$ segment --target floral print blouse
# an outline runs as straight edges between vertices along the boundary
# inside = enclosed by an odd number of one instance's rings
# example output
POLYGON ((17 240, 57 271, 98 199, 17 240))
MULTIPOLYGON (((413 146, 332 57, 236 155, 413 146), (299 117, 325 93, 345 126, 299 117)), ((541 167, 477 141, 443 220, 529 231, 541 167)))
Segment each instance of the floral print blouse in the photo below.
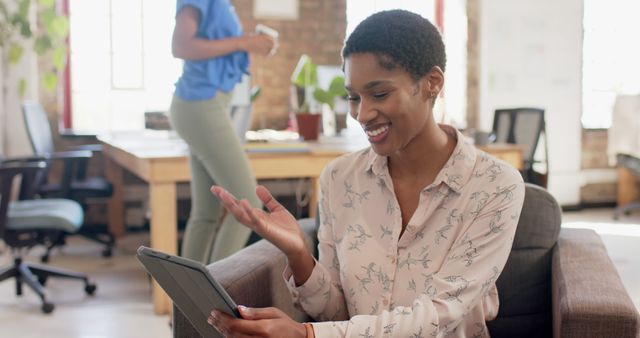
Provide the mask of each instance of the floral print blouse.
POLYGON ((489 337, 485 321, 495 319, 499 305, 495 283, 509 255, 524 198, 524 184, 518 171, 507 164, 475 148, 454 128, 442 125, 445 131, 457 138, 457 144, 451 156, 432 184, 422 189, 417 207, 401 236, 402 223, 400 210, 388 170, 386 157, 379 156, 369 148, 340 157, 325 168, 320 180, 321 185, 319 243, 319 258, 309 278, 303 285, 296 287, 289 268, 283 272, 295 304, 317 321, 313 326, 316 337, 489 337))

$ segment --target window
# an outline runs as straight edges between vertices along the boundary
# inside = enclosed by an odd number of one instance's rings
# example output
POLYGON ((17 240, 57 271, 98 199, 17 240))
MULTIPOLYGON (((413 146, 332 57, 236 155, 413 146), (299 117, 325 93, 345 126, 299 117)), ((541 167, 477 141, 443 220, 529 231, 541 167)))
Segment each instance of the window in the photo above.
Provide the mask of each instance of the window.
POLYGON ((636 17, 640 10, 640 3, 636 1, 620 0, 603 1, 591 0, 585 0, 584 5, 583 78, 582 103, 582 124, 585 129, 610 128, 613 105, 617 94, 640 94, 640 68, 638 64, 640 57, 640 45, 633 43, 637 38, 637 34, 640 30, 640 22, 636 17))
POLYGON ((466 128, 466 92, 467 56, 466 52, 467 38, 466 0, 372 0, 365 1, 357 0, 348 0, 347 5, 347 37, 353 30, 357 24, 373 13, 384 10, 395 9, 403 9, 417 13, 428 19, 435 24, 436 8, 437 1, 443 6, 443 24, 440 28, 442 32, 447 55, 447 62, 445 76, 446 80, 443 97, 437 101, 434 116, 437 122, 447 122, 459 128, 466 128))
POLYGON ((75 130, 98 132, 144 129, 144 111, 167 111, 173 94, 174 84, 180 74, 182 62, 171 55, 171 41, 175 12, 175 0, 69 0, 71 85, 72 125, 75 130))

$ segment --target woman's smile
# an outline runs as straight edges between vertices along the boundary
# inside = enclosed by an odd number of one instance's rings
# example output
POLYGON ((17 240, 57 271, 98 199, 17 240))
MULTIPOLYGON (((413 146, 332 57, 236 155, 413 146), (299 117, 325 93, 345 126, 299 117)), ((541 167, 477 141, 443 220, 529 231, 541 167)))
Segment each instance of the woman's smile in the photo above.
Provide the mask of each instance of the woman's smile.
POLYGON ((365 127, 364 129, 370 143, 381 143, 386 137, 390 131, 391 123, 382 125, 378 124, 370 127, 365 127))

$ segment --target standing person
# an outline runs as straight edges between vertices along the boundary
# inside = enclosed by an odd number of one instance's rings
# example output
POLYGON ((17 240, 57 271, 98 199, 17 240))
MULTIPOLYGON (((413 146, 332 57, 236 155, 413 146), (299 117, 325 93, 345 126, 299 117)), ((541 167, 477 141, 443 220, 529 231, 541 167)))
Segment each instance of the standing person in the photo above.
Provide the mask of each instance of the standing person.
POLYGON ((445 50, 440 34, 429 21, 416 14, 401 10, 378 12, 360 23, 346 41, 342 53, 351 116, 360 123, 370 142, 369 148, 336 159, 326 167, 321 176, 320 220, 318 236, 319 260, 315 260, 306 249, 301 231, 294 218, 261 186, 255 191, 270 212, 252 207, 247 200, 239 200, 219 186, 211 189, 235 217, 278 247, 289 258, 284 276, 296 304, 318 322, 302 324, 293 321, 278 309, 238 307, 242 318, 237 319, 215 310, 209 318, 211 324, 230 337, 474 337, 488 337, 486 322, 495 318, 499 305, 495 283, 509 256, 524 198, 524 183, 517 170, 466 143, 461 133, 453 127, 435 123, 432 108, 444 84, 445 50))
POLYGON ((185 60, 182 74, 177 83, 170 109, 170 120, 173 127, 189 146, 192 196, 191 212, 184 236, 181 255, 205 263, 211 262, 230 255, 244 246, 251 232, 232 217, 225 217, 222 206, 207 190, 213 184, 223 186, 239 196, 245 196, 253 207, 260 207, 261 203, 255 196, 255 179, 251 173, 247 159, 230 118, 230 102, 232 90, 249 68, 248 52, 267 56, 275 46, 275 41, 265 34, 244 35, 238 18, 233 7, 228 0, 178 0, 176 21, 172 42, 172 51, 174 56, 185 60))

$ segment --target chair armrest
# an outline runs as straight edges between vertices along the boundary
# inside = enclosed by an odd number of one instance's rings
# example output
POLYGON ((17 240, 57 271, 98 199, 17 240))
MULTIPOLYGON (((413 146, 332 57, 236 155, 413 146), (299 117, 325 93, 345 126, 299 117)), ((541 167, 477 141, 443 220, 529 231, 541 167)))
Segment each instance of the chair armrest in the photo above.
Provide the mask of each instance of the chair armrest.
POLYGON ((5 165, 3 164, 16 163, 26 163, 31 162, 46 161, 47 159, 46 157, 38 156, 26 156, 22 157, 1 158, 0 159, 0 164, 5 165))
POLYGON ((606 251, 601 239, 593 230, 581 229, 562 229, 552 257, 552 294, 554 337, 626 337, 633 338, 637 337, 639 325, 638 313, 627 293, 613 264, 606 251))
POLYGON ((92 152, 87 150, 71 150, 69 151, 64 151, 52 153, 47 157, 54 160, 84 160, 88 159, 92 157, 92 152))
POLYGON ((34 180, 38 173, 43 171, 46 167, 46 163, 43 161, 25 162, 19 162, 4 162, 0 164, 0 235, 3 235, 6 218, 8 206, 14 182, 14 178, 19 175, 22 175, 22 180, 20 189, 21 195, 30 191, 32 187, 30 185, 34 180))
POLYGON ((90 151, 94 153, 101 153, 103 149, 102 144, 85 144, 83 145, 79 145, 66 147, 67 150, 76 151, 84 150, 86 151, 90 151))
MULTIPOLYGON (((219 282, 237 304, 252 307, 276 307, 289 315, 293 319, 301 322, 308 320, 307 316, 293 306, 290 294, 283 279, 282 274, 287 263, 285 255, 278 249, 266 240, 261 240, 226 258, 209 265, 208 269, 213 277, 219 282)), ((174 337, 201 337, 196 330, 174 304, 173 321, 174 337)), ((308 224, 314 220, 302 220, 301 226, 306 235, 307 244, 310 249, 313 242, 307 233, 314 229, 308 224)))

